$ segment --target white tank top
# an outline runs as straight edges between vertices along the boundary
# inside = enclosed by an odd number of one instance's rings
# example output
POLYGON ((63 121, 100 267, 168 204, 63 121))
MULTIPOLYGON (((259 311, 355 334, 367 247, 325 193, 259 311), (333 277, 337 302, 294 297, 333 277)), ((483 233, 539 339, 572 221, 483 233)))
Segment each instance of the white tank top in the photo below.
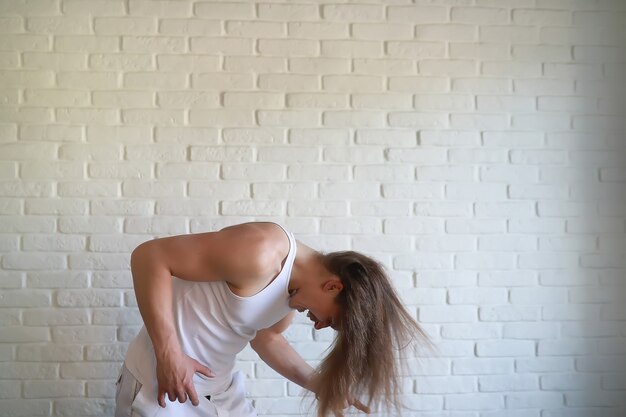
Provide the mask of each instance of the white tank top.
MULTIPOLYGON (((255 336, 257 331, 271 326, 286 316, 291 310, 288 304, 288 286, 296 251, 295 237, 281 225, 276 223, 284 230, 290 240, 290 247, 287 258, 278 276, 259 293, 248 297, 240 297, 232 292, 225 281, 195 282, 172 277, 172 293, 174 321, 182 349, 186 354, 209 367, 215 374, 215 378, 207 378, 196 373, 194 377, 195 386, 199 395, 209 395, 224 391, 231 382, 237 355, 255 336)), ((156 380, 156 360, 152 343, 144 325, 138 334, 130 344, 125 359, 125 365, 139 381, 156 380)))

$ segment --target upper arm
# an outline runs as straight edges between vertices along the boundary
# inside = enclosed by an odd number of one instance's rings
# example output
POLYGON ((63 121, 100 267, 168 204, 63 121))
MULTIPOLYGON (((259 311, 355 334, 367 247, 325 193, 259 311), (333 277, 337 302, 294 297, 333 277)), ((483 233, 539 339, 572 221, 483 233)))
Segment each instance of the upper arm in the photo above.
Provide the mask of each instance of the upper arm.
POLYGON ((229 280, 235 282, 242 282, 246 279, 263 277, 280 269, 280 264, 284 256, 284 247, 279 236, 271 228, 277 227, 267 223, 263 224, 251 222, 227 227, 218 231, 174 236, 155 239, 141 244, 133 252, 130 262, 137 261, 158 262, 169 270, 172 275, 184 280, 201 281, 229 280))

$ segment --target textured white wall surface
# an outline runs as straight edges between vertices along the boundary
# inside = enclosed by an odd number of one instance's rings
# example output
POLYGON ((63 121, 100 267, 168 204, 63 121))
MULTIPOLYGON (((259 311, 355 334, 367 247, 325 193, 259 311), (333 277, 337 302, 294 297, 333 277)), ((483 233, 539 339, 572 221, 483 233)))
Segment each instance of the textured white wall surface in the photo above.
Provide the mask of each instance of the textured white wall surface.
MULTIPOLYGON (((250 220, 280 220, 304 243, 323 251, 353 249, 378 258, 387 266, 407 306, 440 348, 440 353, 413 359, 402 383, 407 417, 616 417, 626 415, 626 378, 623 371, 626 324, 619 248, 625 225, 623 211, 609 201, 626 179, 619 152, 622 137, 613 130, 609 81, 625 71, 623 55, 612 40, 624 21, 626 2, 595 0, 300 0, 294 1, 0 0, 0 416, 113 416, 114 381, 128 344, 141 326, 129 270, 130 251, 143 241, 168 235, 203 232, 250 220)), ((247 374, 247 390, 261 417, 304 415, 300 389, 271 370, 248 348, 240 355, 239 367, 247 374)), ((332 338, 332 332, 315 332, 302 314, 286 334, 303 357, 315 365, 332 338)))

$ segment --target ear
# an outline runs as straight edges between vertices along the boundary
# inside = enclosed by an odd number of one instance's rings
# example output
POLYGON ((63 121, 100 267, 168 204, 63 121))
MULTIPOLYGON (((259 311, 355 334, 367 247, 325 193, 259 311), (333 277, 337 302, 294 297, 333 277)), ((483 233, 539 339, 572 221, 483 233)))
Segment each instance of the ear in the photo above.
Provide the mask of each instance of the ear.
POLYGON ((332 278, 324 283, 323 288, 323 290, 327 292, 331 292, 337 294, 343 289, 343 285, 340 279, 332 278))

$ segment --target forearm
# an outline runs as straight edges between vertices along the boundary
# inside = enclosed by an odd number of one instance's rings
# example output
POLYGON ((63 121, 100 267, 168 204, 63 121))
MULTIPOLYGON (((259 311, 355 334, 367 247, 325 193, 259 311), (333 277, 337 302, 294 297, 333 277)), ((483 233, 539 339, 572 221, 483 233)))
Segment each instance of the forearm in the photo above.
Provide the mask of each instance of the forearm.
POLYGON ((293 348, 287 341, 281 333, 275 333, 270 335, 255 339, 251 344, 253 348, 259 355, 259 357, 273 369, 284 377, 306 389, 315 392, 312 378, 316 373, 315 369, 308 364, 293 348))
POLYGON ((137 303, 147 331, 152 341, 157 359, 162 358, 171 353, 177 353, 181 350, 174 324, 172 309, 172 290, 171 275, 169 269, 157 261, 159 256, 152 252, 149 246, 139 246, 131 255, 131 268, 137 303))

